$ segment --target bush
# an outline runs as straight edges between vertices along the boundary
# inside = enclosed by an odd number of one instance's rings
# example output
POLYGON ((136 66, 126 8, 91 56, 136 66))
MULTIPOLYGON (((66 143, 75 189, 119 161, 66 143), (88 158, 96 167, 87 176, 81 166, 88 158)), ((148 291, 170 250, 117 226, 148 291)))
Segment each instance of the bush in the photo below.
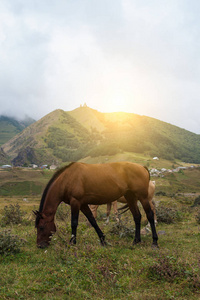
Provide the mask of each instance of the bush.
POLYGON ((158 257, 156 262, 148 268, 148 274, 151 279, 164 280, 171 282, 177 281, 179 279, 185 277, 186 271, 186 267, 183 263, 179 262, 177 257, 175 256, 171 256, 160 253, 159 257, 158 257))
POLYGON ((195 217, 198 224, 200 224, 200 210, 198 210, 196 216, 195 217))
POLYGON ((194 201, 193 205, 191 206, 194 207, 200 206, 200 196, 198 196, 194 201))
POLYGON ((132 222, 131 222, 130 226, 129 224, 125 224, 121 221, 118 223, 114 223, 109 231, 111 235, 112 234, 117 235, 121 238, 122 237, 129 237, 134 238, 135 234, 135 231, 134 226, 132 222))
POLYGON ((1 232, 0 233, 0 253, 1 255, 5 255, 14 254, 20 252, 20 249, 22 245, 23 245, 25 241, 21 239, 16 235, 12 235, 10 230, 5 230, 1 232))
POLYGON ((160 252, 157 258, 153 263, 152 265, 148 267, 148 274, 147 276, 152 280, 166 281, 171 283, 173 282, 177 283, 181 281, 183 281, 185 286, 186 283, 191 289, 195 290, 199 290, 200 286, 199 263, 199 259, 197 263, 198 264, 189 264, 182 260, 181 259, 176 253, 172 255, 167 255, 169 254, 160 252))
POLYGON ((174 208, 170 208, 162 206, 160 206, 156 208, 156 214, 158 223, 159 222, 168 224, 175 223, 175 222, 180 220, 180 215, 178 211, 174 208))
POLYGON ((167 192, 162 191, 158 191, 157 193, 156 191, 156 196, 167 196, 166 193, 167 192))
POLYGON ((24 214, 21 210, 19 203, 14 205, 10 204, 9 206, 5 206, 4 209, 2 218, 1 223, 2 226, 5 226, 11 224, 18 224, 22 223, 22 218, 24 214))

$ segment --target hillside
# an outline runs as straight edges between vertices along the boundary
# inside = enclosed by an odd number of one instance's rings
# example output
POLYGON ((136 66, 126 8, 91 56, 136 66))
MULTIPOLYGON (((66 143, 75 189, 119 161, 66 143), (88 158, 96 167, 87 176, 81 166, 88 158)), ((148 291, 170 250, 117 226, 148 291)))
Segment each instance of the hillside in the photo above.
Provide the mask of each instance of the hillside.
POLYGON ((32 124, 2 146, 3 151, 10 156, 14 165, 22 165, 31 163, 40 164, 44 163, 49 164, 55 163, 58 164, 63 161, 67 161, 71 160, 71 154, 80 151, 81 146, 87 143, 90 138, 89 132, 72 117, 68 113, 61 110, 55 110, 55 111, 47 115, 38 121, 32 124))
POLYGON ((131 113, 101 113, 88 107, 81 107, 69 112, 61 110, 57 110, 47 115, 40 120, 32 124, 2 146, 3 151, 10 156, 14 165, 20 165, 32 163, 41 164, 58 164, 85 159, 86 157, 113 156, 118 154, 127 153, 127 157, 134 153, 149 158, 156 156, 171 161, 178 160, 191 163, 200 163, 200 136, 178 127, 152 118, 131 113))
POLYGON ((22 131, 28 126, 34 122, 36 121, 28 117, 20 121, 19 121, 14 118, 9 117, 1 115, 0 118, 0 146, 7 142, 8 141, 22 131))

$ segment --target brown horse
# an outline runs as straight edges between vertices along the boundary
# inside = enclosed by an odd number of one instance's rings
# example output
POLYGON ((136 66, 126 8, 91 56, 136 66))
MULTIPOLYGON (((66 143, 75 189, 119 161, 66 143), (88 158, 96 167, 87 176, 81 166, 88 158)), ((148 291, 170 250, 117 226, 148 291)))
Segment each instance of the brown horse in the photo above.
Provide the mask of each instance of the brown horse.
POLYGON ((158 237, 156 231, 154 220, 154 215, 148 200, 148 190, 150 177, 148 169, 138 164, 127 162, 121 162, 102 164, 87 164, 76 162, 63 168, 56 172, 47 185, 44 191, 40 204, 39 211, 35 211, 36 219, 35 225, 37 229, 37 246, 43 248, 48 246, 52 235, 56 231, 56 227, 54 221, 55 214, 58 206, 62 201, 70 205, 71 209, 71 221, 72 235, 69 243, 76 244, 76 235, 80 209, 87 218, 96 231, 100 239, 101 244, 106 245, 105 236, 97 224, 95 219, 88 205, 93 204, 99 205, 112 202, 123 196, 125 197, 134 219, 135 223, 135 235, 134 244, 141 242, 140 230, 141 224, 141 215, 137 203, 138 199, 141 202, 151 226, 152 231, 153 245, 157 246, 158 237))
MULTIPOLYGON (((117 206, 117 202, 123 203, 127 203, 125 196, 121 197, 117 200, 112 202, 113 203, 107 203, 107 210, 106 217, 107 215, 106 223, 109 223, 109 218, 111 210, 112 205, 113 207, 116 221, 119 222, 119 216, 128 210, 129 210, 129 208, 128 204, 118 209, 123 211, 119 214, 118 211, 117 206)), ((148 196, 149 203, 154 214, 154 219, 156 224, 157 222, 157 220, 155 206, 153 203, 153 199, 155 191, 155 182, 153 181, 149 181, 148 196)), ((96 220, 97 217, 97 210, 99 206, 100 205, 90 205, 90 208, 96 220)))

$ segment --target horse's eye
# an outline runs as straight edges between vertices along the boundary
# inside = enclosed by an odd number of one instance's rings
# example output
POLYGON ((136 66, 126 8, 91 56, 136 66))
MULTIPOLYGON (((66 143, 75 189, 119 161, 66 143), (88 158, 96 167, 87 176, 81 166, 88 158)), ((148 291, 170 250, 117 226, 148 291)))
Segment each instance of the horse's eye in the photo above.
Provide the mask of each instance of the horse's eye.
POLYGON ((40 226, 39 228, 40 230, 44 230, 44 226, 40 226))

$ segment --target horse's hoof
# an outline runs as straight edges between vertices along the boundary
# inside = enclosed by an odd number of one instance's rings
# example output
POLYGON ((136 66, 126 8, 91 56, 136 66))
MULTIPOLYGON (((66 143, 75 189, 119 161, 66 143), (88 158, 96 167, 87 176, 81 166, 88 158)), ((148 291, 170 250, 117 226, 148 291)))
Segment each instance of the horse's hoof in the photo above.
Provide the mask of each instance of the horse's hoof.
POLYGON ((101 245, 104 247, 108 245, 106 241, 102 242, 101 241, 101 245))
POLYGON ((159 248, 158 244, 154 244, 153 242, 152 247, 152 249, 156 249, 154 250, 158 249, 159 249, 159 248))
POLYGON ((133 247, 141 243, 141 240, 136 240, 136 238, 133 242, 132 247, 135 248, 133 247))
POLYGON ((142 242, 140 241, 142 240, 139 240, 135 239, 133 242, 132 246, 134 246, 142 242))
POLYGON ((100 238, 100 242, 102 246, 107 246, 107 242, 105 240, 105 236, 104 236, 100 238))
POLYGON ((70 245, 75 245, 76 243, 76 237, 73 236, 70 240, 70 245))

